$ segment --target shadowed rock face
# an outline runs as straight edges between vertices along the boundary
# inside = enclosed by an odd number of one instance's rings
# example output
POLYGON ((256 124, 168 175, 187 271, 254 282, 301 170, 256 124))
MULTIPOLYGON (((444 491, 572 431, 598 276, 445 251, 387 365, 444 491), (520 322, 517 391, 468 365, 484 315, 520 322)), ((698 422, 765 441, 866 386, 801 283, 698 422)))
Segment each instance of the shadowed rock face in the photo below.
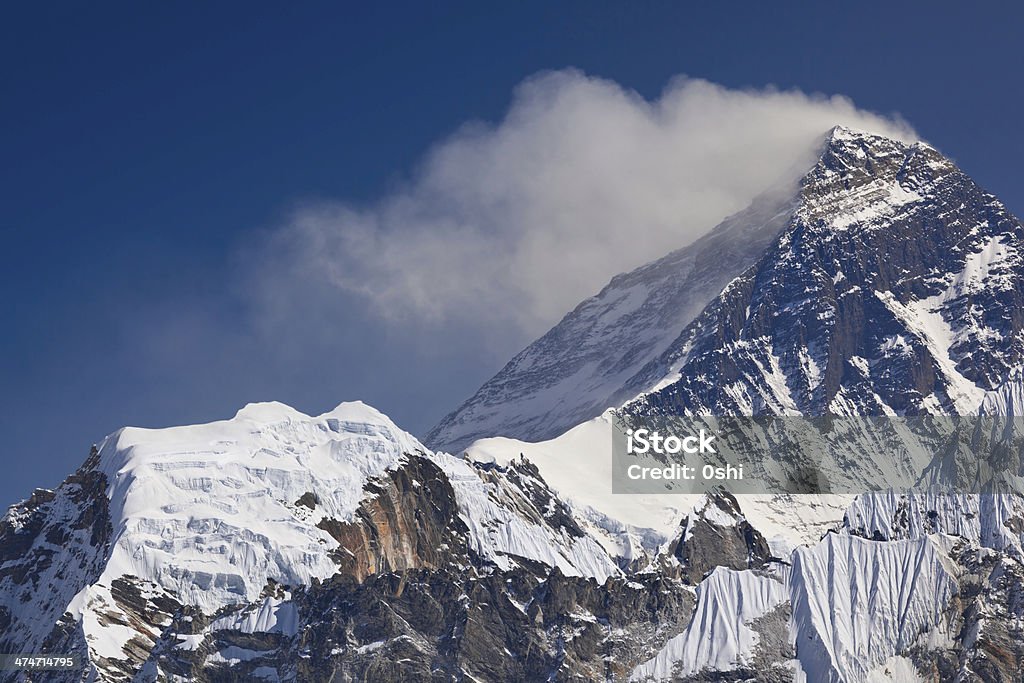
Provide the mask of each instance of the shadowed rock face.
POLYGON ((57 491, 38 489, 25 501, 12 507, 7 516, 0 521, 0 580, 10 580, 15 586, 30 582, 33 589, 38 589, 41 575, 52 564, 52 560, 58 549, 74 540, 75 532, 86 530, 88 538, 81 538, 94 548, 102 548, 109 541, 111 530, 108 510, 104 493, 106 477, 95 469, 98 462, 98 455, 94 448, 86 462, 63 482, 57 491), (56 524, 52 512, 61 507, 66 508, 60 520, 63 524, 56 524))
MULTIPOLYGON (((401 573, 377 574, 360 583, 342 574, 327 582, 293 593, 291 600, 300 616, 299 634, 289 637, 273 633, 249 634, 214 630, 197 649, 184 651, 171 645, 179 636, 170 637, 153 650, 150 663, 161 670, 200 681, 245 680, 263 665, 294 674, 298 680, 447 681, 467 676, 494 681, 583 680, 625 679, 635 662, 653 652, 650 642, 676 634, 685 625, 692 607, 692 597, 673 583, 651 575, 645 584, 616 579, 603 584, 554 572, 539 576, 530 571, 518 570, 475 576, 449 571, 412 570, 401 573), (208 655, 234 646, 260 654, 227 670, 208 660, 208 655)), ((179 622, 168 631, 192 629, 195 624, 179 622)))

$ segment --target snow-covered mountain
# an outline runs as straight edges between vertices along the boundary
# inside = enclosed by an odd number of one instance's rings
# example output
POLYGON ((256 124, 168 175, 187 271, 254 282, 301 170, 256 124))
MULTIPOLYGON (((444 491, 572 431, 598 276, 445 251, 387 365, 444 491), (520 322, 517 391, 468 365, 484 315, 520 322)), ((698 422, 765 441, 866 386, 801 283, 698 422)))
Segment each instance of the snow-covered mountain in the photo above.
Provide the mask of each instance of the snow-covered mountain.
POLYGON ((755 264, 734 280, 670 346, 648 374, 656 389, 634 400, 629 411, 708 412, 721 415, 751 414, 878 415, 1009 413, 1019 392, 1024 344, 1024 226, 994 197, 981 189, 955 165, 923 142, 911 145, 837 128, 831 135, 821 158, 803 181, 796 207, 785 229, 755 264))
POLYGON ((212 628, 295 636, 296 607, 282 596, 341 575, 360 582, 380 574, 413 570, 510 571, 522 564, 557 569, 564 577, 587 577, 602 583, 621 572, 613 559, 593 537, 583 533, 527 463, 516 463, 500 472, 440 453, 432 453, 380 413, 360 403, 345 404, 314 418, 278 403, 248 405, 232 419, 203 425, 153 430, 126 428, 107 437, 57 491, 36 491, 30 499, 10 509, 0 527, 0 652, 76 652, 86 658, 104 679, 131 677, 144 665, 163 670, 149 656, 158 645, 194 653, 203 636, 183 628, 178 619, 212 628))
POLYGON ((350 402, 315 418, 276 403, 248 405, 230 420, 161 430, 123 429, 102 441, 56 491, 37 490, 0 520, 0 652, 76 653, 85 671, 0 674, 4 680, 527 681, 1020 681, 1024 663, 1024 503, 1020 496, 891 492, 851 496, 611 495, 611 432, 614 413, 639 416, 705 411, 720 414, 1020 414, 1024 275, 1021 222, 936 150, 839 128, 826 136, 821 157, 795 190, 769 193, 691 246, 614 280, 521 354, 429 435, 433 451, 369 406, 350 402))

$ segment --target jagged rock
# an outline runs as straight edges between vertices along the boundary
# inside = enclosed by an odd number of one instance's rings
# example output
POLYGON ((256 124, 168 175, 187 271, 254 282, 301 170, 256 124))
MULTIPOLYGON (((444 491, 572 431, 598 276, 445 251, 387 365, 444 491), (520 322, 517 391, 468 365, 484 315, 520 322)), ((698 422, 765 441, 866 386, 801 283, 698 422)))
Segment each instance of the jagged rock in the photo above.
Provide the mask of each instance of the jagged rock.
MULTIPOLYGON (((733 569, 763 569, 773 558, 765 537, 745 519, 735 498, 726 491, 716 491, 708 496, 703 504, 694 509, 683 521, 680 535, 668 546, 667 555, 678 563, 680 576, 692 584, 698 584, 714 567, 727 567, 733 569)), ((665 571, 672 571, 670 565, 665 567, 665 571)))
POLYGON ((436 569, 447 563, 467 561, 466 526, 458 517, 458 507, 453 490, 440 468, 425 457, 413 456, 406 464, 367 484, 365 489, 370 496, 360 505, 354 522, 343 522, 328 518, 321 519, 317 526, 327 532, 340 544, 335 556, 340 571, 361 580, 373 574, 420 568, 436 569))

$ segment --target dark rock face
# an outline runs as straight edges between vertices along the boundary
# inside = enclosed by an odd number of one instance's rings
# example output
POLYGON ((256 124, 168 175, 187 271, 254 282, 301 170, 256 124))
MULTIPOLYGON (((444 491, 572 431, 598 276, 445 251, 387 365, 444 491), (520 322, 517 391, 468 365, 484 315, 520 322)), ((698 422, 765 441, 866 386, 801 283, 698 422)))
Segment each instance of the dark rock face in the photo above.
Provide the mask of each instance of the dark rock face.
POLYGON ((950 642, 938 647, 914 646, 907 654, 922 675, 929 680, 1009 683, 1019 681, 1024 667, 1024 647, 1021 623, 1024 616, 1024 572, 1019 563, 990 552, 980 551, 964 544, 955 558, 962 570, 959 597, 948 607, 948 617, 957 636, 950 642))
MULTIPOLYGON (((690 594, 652 574, 646 584, 628 585, 622 578, 599 585, 592 580, 563 576, 556 570, 543 577, 524 570, 476 575, 418 569, 405 572, 376 574, 360 582, 344 575, 295 593, 291 598, 301 619, 297 634, 289 638, 267 633, 249 635, 214 630, 200 648, 186 652, 167 646, 155 648, 150 664, 160 670, 200 681, 247 680, 261 667, 270 667, 297 680, 449 681, 471 677, 491 681, 567 681, 618 680, 626 678, 633 664, 655 652, 652 643, 682 629, 693 606, 690 594), (231 667, 203 661, 207 655, 234 646, 260 655, 231 667)), ((178 627, 194 628, 194 622, 177 622, 167 633, 178 627)))
MULTIPOLYGON (((520 458, 518 462, 513 461, 504 476, 516 489, 525 493, 531 509, 540 511, 544 522, 554 528, 564 530, 570 536, 579 538, 585 535, 573 516, 570 508, 548 488, 536 466, 527 460, 520 458)), ((525 512, 525 506, 517 506, 519 510, 525 512)))
MULTIPOLYGON (((681 525, 681 534, 668 547, 667 556, 673 558, 679 565, 678 574, 688 583, 696 585, 713 569, 720 566, 738 570, 745 569, 762 569, 777 558, 772 557, 767 541, 744 517, 735 498, 725 491, 720 491, 708 497, 704 507, 696 510, 684 519, 681 525)), ((665 572, 672 572, 667 566, 665 572)))
POLYGON ((293 503, 297 506, 304 506, 311 510, 315 509, 319 501, 315 493, 311 492, 307 492, 293 503))
POLYGON ((113 603, 112 608, 100 614, 101 620, 130 629, 136 633, 123 649, 124 657, 102 658, 95 662, 109 680, 131 680, 149 658, 162 630, 181 609, 181 603, 154 584, 129 575, 112 581, 111 592, 113 603))

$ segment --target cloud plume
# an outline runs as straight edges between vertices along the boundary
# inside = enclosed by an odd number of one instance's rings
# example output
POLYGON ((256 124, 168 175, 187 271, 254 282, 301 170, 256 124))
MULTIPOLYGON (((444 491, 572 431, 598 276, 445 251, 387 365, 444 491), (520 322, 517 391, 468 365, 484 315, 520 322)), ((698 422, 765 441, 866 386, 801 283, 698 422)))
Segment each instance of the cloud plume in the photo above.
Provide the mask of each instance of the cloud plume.
POLYGON ((273 289, 273 305, 285 306, 305 288, 362 296, 378 317, 408 324, 467 325, 526 338, 541 332, 582 299, 596 292, 609 278, 687 244, 770 186, 795 179, 809 166, 822 135, 836 123, 902 138, 914 137, 903 121, 859 110, 849 99, 774 90, 733 90, 702 80, 678 77, 652 102, 609 81, 566 70, 537 75, 518 86, 506 116, 497 124, 469 123, 434 147, 405 185, 370 206, 358 207, 337 201, 302 205, 265 245, 260 259, 264 293, 273 289))

